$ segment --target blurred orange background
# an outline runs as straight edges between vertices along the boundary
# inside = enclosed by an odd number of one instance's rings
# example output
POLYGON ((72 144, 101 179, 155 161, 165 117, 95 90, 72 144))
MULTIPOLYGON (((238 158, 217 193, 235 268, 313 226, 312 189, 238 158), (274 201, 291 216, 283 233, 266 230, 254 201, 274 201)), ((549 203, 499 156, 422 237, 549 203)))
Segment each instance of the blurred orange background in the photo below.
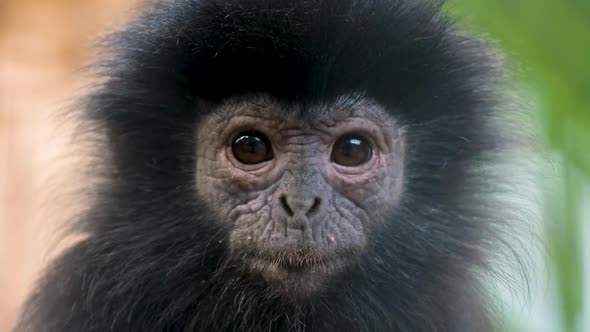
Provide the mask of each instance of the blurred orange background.
POLYGON ((68 130, 72 125, 59 117, 73 97, 81 94, 89 77, 80 70, 92 61, 96 52, 94 46, 101 35, 116 28, 140 9, 142 0, 43 0, 0 0, 0 331, 9 331, 18 316, 20 306, 40 270, 48 260, 48 254, 55 243, 52 238, 57 224, 67 218, 69 210, 55 207, 53 200, 57 191, 58 196, 63 184, 77 180, 64 168, 73 166, 60 162, 61 157, 67 154, 68 130))

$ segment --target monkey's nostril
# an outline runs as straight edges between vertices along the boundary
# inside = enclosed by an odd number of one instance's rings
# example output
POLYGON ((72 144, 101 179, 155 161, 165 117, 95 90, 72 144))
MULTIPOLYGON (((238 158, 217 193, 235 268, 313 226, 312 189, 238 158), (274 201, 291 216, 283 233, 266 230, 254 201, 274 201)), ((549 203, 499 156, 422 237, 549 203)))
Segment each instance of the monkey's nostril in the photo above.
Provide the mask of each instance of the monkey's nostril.
POLYGON ((294 214, 291 208, 288 204, 285 195, 281 195, 280 200, 280 202, 282 206, 289 216, 293 216, 294 214))
POLYGON ((310 208, 307 213, 309 215, 313 213, 318 210, 321 202, 321 199, 316 197, 314 200, 313 204, 310 208))

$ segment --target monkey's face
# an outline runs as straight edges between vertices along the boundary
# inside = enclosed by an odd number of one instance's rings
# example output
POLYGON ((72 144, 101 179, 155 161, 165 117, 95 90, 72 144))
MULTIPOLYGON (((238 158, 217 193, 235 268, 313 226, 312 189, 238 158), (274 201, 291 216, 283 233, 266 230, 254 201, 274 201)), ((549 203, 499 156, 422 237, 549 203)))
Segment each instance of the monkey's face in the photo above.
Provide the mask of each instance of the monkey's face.
POLYGON ((404 146, 402 131, 394 119, 379 106, 362 97, 341 98, 333 102, 314 106, 276 104, 270 97, 250 97, 231 100, 214 108, 213 112, 202 121, 196 135, 197 170, 196 179, 198 195, 218 217, 217 221, 229 230, 229 254, 241 262, 248 273, 259 273, 271 285, 283 291, 300 295, 312 292, 330 276, 342 272, 359 258, 374 232, 378 232, 388 214, 397 204, 403 188, 404 146))

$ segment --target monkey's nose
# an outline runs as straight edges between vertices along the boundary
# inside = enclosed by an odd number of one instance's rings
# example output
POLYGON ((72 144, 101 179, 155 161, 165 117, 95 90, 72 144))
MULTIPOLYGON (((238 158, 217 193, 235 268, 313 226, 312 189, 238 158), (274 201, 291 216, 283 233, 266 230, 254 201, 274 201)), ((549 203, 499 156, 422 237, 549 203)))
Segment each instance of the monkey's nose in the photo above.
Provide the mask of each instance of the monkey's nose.
POLYGON ((319 209, 322 200, 318 197, 297 198, 291 197, 287 195, 280 195, 280 202, 281 206, 286 213, 291 217, 297 215, 310 216, 319 209))

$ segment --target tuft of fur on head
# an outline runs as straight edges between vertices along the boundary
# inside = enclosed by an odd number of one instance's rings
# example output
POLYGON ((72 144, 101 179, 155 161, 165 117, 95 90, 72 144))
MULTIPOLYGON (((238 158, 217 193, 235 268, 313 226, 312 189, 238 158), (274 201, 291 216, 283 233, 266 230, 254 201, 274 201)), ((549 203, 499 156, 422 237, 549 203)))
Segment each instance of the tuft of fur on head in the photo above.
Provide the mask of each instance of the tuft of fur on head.
POLYGON ((18 330, 92 331, 290 330, 488 330, 488 312, 478 307, 481 287, 479 274, 489 270, 489 253, 500 249, 509 219, 519 220, 518 209, 498 199, 511 185, 513 177, 494 168, 513 143, 500 127, 506 110, 499 92, 503 83, 497 57, 486 43, 461 33, 441 12, 441 1, 339 0, 307 1, 279 0, 162 0, 126 29, 112 36, 110 57, 98 65, 102 84, 85 99, 84 118, 104 135, 104 147, 108 153, 108 165, 89 211, 79 218, 75 229, 88 235, 53 263, 28 303, 18 330), (387 108, 400 121, 407 136, 406 187, 400 210, 387 218, 390 222, 373 235, 366 254, 353 267, 334 277, 322 291, 303 302, 287 300, 267 286, 261 277, 251 273, 227 250, 228 232, 194 193, 194 131, 199 121, 211 111, 203 105, 215 105, 232 96, 263 93, 285 102, 307 104, 361 93, 387 108), (469 309, 480 326, 465 326, 474 317, 461 317, 461 311, 469 309))

